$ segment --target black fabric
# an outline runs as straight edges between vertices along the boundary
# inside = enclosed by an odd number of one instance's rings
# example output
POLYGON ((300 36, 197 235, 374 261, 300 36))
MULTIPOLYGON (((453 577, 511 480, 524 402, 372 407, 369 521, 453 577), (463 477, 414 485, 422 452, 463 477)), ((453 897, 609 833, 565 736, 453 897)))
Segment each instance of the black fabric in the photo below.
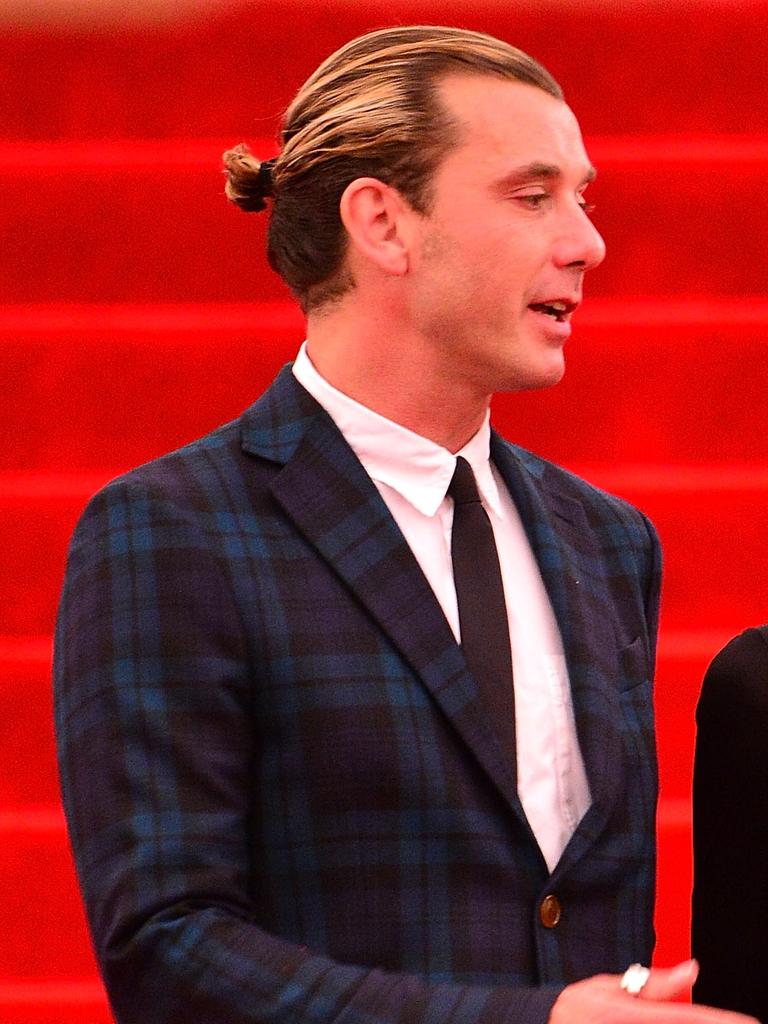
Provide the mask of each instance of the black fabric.
POLYGON ((513 764, 515 759, 514 701, 511 650, 506 607, 500 565, 491 522, 481 502, 472 469, 467 461, 459 455, 448 492, 454 502, 454 512, 451 545, 454 579, 458 604, 462 649, 483 701, 491 713, 498 738, 513 764))
POLYGON ((768 758, 765 751, 768 732, 768 626, 747 629, 721 649, 706 672, 696 712, 697 728, 693 792, 694 884, 692 906, 692 953, 700 961, 700 974, 693 991, 693 1001, 752 1015, 768 1022, 768 989, 765 976, 768 947, 765 922, 768 917, 768 828, 766 824, 766 800, 768 793, 768 758))

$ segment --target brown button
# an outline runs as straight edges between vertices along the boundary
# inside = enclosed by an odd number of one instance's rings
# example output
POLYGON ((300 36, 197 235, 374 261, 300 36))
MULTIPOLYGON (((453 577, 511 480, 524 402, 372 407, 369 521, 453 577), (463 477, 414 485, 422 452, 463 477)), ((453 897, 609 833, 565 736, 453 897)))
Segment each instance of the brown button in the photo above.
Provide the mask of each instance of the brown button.
POLYGON ((558 897, 553 894, 548 894, 542 901, 539 910, 540 919, 543 926, 550 929, 556 927, 561 918, 562 908, 558 897))

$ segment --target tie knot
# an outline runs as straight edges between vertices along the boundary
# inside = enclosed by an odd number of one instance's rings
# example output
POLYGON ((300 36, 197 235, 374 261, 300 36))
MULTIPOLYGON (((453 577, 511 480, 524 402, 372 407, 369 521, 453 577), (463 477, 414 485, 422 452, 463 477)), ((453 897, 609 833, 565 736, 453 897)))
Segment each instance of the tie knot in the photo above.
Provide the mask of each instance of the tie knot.
POLYGON ((456 504, 465 504, 475 502, 481 502, 471 465, 460 455, 456 460, 456 467, 448 489, 448 493, 456 504))

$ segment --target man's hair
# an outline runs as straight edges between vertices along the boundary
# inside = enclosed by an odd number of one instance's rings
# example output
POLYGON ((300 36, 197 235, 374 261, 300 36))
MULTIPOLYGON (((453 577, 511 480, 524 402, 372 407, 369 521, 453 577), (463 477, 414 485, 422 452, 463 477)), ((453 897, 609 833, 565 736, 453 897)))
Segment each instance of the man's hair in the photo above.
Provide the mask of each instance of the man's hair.
POLYGON ((273 197, 267 248, 269 263, 284 279, 307 313, 346 292, 353 284, 345 262, 347 237, 339 213, 340 198, 350 182, 361 177, 373 177, 397 189, 415 211, 425 215, 430 210, 432 176, 441 160, 460 140, 458 127, 438 100, 437 85, 450 74, 487 75, 532 85, 562 100, 562 90, 548 72, 530 56, 502 41, 480 32, 440 26, 409 26, 374 31, 349 42, 325 60, 300 89, 285 113, 281 135, 282 151, 273 163, 265 165, 242 144, 224 154, 228 197, 246 211, 265 209, 265 196, 273 197))

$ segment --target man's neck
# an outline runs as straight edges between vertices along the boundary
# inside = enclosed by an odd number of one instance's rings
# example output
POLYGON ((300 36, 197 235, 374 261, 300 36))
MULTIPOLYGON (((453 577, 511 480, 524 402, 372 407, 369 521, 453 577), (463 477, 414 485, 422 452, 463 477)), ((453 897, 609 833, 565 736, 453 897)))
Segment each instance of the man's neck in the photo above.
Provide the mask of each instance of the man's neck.
POLYGON ((459 451, 476 433, 486 417, 491 395, 478 393, 468 381, 464 386, 450 374, 450 368, 419 339, 405 338, 392 329, 391 324, 362 324, 353 329, 341 318, 325 316, 308 318, 307 352, 315 368, 333 387, 388 419, 454 452, 459 451))

